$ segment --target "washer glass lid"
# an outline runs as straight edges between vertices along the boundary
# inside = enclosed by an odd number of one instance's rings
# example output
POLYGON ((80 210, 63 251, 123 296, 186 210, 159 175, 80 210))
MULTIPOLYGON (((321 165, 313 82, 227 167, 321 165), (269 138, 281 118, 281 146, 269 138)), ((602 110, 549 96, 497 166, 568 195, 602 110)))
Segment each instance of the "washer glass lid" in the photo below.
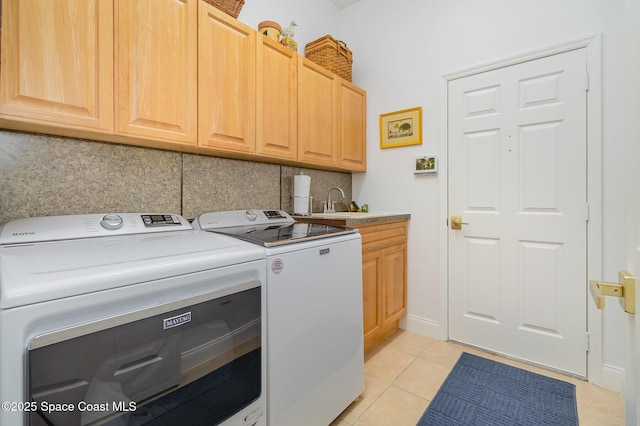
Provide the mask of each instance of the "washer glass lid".
POLYGON ((211 231, 232 236, 247 241, 268 247, 299 242, 314 239, 326 238, 344 234, 356 233, 356 230, 352 228, 314 223, 296 223, 292 224, 252 226, 233 227, 216 229, 211 231))

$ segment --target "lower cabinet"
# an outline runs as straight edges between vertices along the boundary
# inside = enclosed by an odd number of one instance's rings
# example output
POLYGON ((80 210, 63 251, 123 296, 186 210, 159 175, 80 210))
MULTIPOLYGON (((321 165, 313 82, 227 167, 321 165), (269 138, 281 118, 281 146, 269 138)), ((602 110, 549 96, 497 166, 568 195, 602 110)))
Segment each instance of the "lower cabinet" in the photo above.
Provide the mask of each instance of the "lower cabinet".
POLYGON ((362 236, 363 262, 363 309, 364 347, 365 353, 399 328, 399 319, 406 314, 406 271, 407 237, 407 221, 401 221, 388 223, 357 226, 362 236))

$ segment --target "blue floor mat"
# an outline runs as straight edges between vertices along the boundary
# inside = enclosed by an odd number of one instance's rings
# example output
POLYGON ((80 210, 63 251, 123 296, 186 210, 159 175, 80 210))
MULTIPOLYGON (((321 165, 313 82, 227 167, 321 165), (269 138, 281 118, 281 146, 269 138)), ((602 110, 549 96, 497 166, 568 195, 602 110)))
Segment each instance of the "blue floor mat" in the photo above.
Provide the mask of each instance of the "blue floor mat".
POLYGON ((465 425, 484 426, 577 426, 578 422, 575 385, 470 354, 463 353, 420 419, 416 426, 460 426, 465 425))

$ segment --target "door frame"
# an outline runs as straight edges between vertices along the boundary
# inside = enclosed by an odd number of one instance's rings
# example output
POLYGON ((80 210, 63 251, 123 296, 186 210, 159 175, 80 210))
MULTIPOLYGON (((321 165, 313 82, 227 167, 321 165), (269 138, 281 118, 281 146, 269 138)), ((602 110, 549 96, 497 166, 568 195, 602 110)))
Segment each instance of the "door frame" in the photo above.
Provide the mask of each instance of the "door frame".
MULTIPOLYGON (((587 277, 600 277, 602 270, 602 154, 602 111, 601 34, 595 34, 544 48, 522 53, 483 64, 451 72, 441 76, 439 88, 440 133, 439 142, 440 169, 439 190, 440 252, 445 254, 440 259, 439 293, 440 323, 438 339, 448 340, 448 265, 449 261, 448 194, 449 189, 448 176, 448 86, 450 81, 480 73, 489 71, 582 48, 586 49, 589 81, 587 108, 587 193, 589 208, 589 219, 587 223, 587 277)), ((587 377, 590 382, 612 389, 621 390, 623 377, 622 369, 606 368, 603 362, 602 316, 593 303, 588 303, 587 283, 585 283, 585 302, 587 306, 587 327, 589 348, 587 362, 587 377)))
MULTIPOLYGON (((637 74, 640 70, 640 4, 630 0, 624 2, 625 19, 624 24, 625 39, 624 43, 626 71, 624 77, 626 92, 624 97, 625 107, 625 120, 624 124, 625 138, 625 227, 627 236, 625 243, 625 269, 636 276, 636 289, 640 288, 640 248, 640 241, 638 217, 640 213, 640 197, 638 193, 640 178, 640 171, 637 163, 640 159, 640 150, 636 144, 640 136, 640 125, 636 120, 640 113, 640 84, 637 80, 637 74)), ((625 420, 628 425, 638 424, 640 417, 640 315, 638 311, 640 304, 640 291, 636 290, 636 315, 625 314, 624 322, 625 336, 625 388, 623 393, 625 404, 625 420)))

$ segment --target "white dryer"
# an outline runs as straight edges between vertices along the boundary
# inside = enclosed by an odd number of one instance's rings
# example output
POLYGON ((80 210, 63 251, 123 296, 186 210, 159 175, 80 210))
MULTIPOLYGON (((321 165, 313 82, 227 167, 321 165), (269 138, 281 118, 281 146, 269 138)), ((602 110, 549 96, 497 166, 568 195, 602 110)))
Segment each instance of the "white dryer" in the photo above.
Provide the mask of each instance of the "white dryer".
POLYGON ((112 424, 117 425, 159 424, 252 426, 266 424, 265 393, 266 382, 264 309, 265 260, 263 250, 230 237, 195 231, 183 217, 171 214, 122 213, 32 218, 8 222, 0 230, 0 424, 16 426, 112 424))
POLYGON ((238 238, 264 248, 266 254, 267 332, 267 408, 269 424, 273 426, 327 426, 364 391, 362 268, 361 236, 355 229, 311 223, 298 223, 283 210, 241 210, 205 213, 199 217, 193 227, 238 238))

